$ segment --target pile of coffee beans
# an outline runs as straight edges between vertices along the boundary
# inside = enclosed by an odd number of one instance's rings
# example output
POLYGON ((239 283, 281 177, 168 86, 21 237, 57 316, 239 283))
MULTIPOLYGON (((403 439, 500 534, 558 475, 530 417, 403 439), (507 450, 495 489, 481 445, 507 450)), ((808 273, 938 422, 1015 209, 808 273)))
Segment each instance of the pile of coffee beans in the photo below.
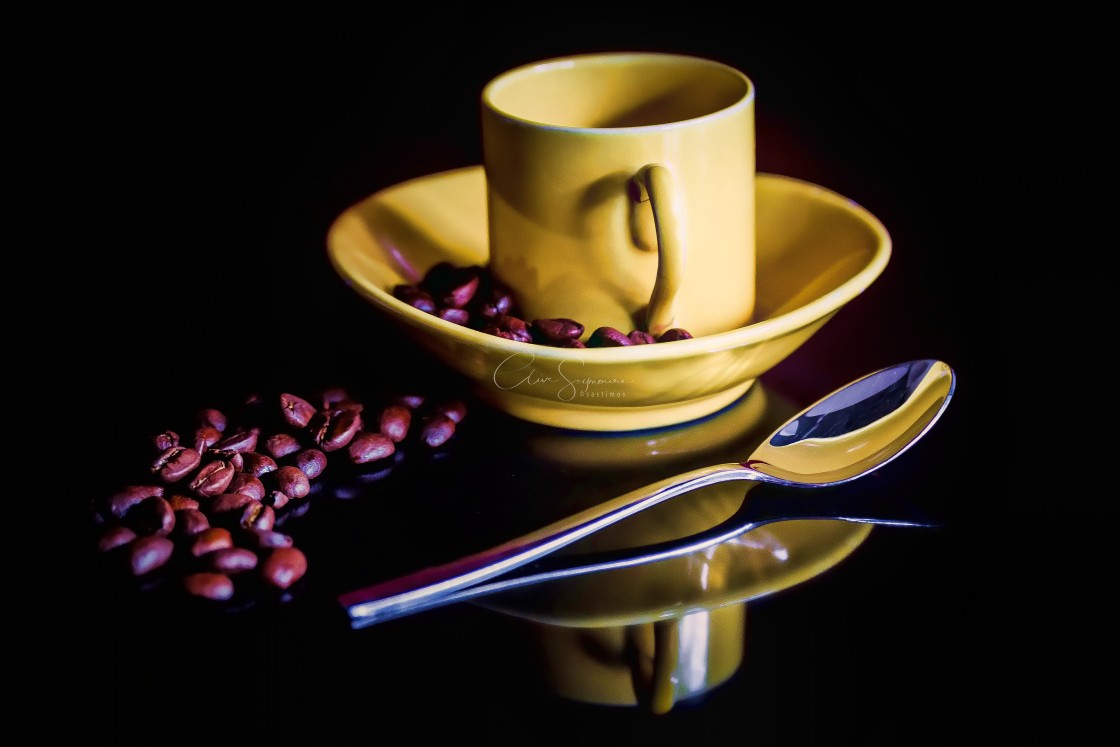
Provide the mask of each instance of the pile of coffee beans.
POLYGON ((136 579, 173 578, 189 596, 221 601, 268 593, 283 596, 305 577, 309 560, 282 524, 304 512, 321 476, 329 469, 350 474, 387 468, 409 447, 435 451, 452 439, 468 408, 460 399, 435 400, 421 395, 388 396, 371 408, 354 399, 343 389, 335 387, 310 398, 287 392, 271 397, 251 396, 237 407, 237 416, 220 409, 204 408, 178 428, 151 436, 149 461, 136 471, 149 477, 92 501, 98 551, 115 560, 136 579))
POLYGON ((434 264, 417 284, 397 284, 391 289, 394 297, 418 309, 448 321, 506 339, 555 347, 574 348, 616 347, 677 341, 694 337, 686 330, 674 327, 656 336, 637 328, 627 333, 609 326, 596 327, 584 341, 585 325, 571 318, 557 318, 525 320, 519 311, 512 292, 493 277, 486 266, 458 266, 446 261, 434 264))

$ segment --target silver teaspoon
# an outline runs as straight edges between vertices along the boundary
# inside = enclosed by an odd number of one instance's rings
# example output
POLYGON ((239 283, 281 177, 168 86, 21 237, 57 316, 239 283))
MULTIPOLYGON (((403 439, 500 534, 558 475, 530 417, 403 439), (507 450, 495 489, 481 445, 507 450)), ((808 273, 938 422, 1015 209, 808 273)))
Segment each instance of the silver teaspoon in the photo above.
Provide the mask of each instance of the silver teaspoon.
MULTIPOLYGON (((442 605, 537 582, 660 559, 661 555, 633 555, 625 559, 561 568, 488 584, 481 583, 527 564, 654 505, 705 486, 733 480, 746 480, 785 487, 820 488, 840 485, 870 473, 898 457, 926 433, 938 419, 954 393, 956 382, 953 369, 943 361, 915 360, 877 371, 843 386, 793 417, 761 443, 747 460, 704 467, 652 483, 500 545, 445 564, 424 569, 341 595, 337 600, 346 610, 353 628, 364 627, 442 605)), ((692 542, 675 543, 672 555, 683 554, 753 528, 750 521, 733 534, 705 533, 692 542)), ((821 515, 825 518, 876 523, 907 523, 874 517, 821 515)), ((754 522, 753 526, 788 519, 815 518, 795 510, 786 516, 773 516, 754 522)))

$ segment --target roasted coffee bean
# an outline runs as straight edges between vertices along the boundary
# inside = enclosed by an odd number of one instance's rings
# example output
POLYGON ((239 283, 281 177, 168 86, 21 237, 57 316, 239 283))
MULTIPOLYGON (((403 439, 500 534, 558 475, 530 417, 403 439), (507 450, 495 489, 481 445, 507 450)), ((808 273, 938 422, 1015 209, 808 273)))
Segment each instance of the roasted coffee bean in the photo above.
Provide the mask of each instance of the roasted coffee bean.
POLYGON ((212 498, 207 508, 209 514, 222 514, 241 510, 248 504, 254 502, 260 502, 245 493, 222 493, 212 498))
POLYGON ((165 482, 169 483, 178 481, 187 475, 197 467, 201 460, 200 454, 193 449, 181 445, 169 448, 162 452, 152 465, 151 471, 156 474, 165 482))
POLYGON ((236 547, 217 549, 207 555, 212 570, 222 573, 235 573, 254 569, 258 563, 257 555, 248 549, 236 547))
POLYGON ((470 319, 470 314, 466 309, 448 307, 440 310, 437 315, 441 319, 462 326, 468 326, 470 319))
POLYGON ((185 575, 182 580, 183 587, 190 595, 218 601, 223 601, 231 599, 234 593, 234 583, 227 574, 213 572, 198 572, 185 575))
POLYGON ((286 433, 277 433, 267 438, 265 444, 265 449, 268 455, 277 460, 294 453, 298 451, 302 448, 298 439, 291 435, 286 433))
POLYGON ((458 424, 465 418, 467 411, 467 405, 461 400, 456 399, 438 403, 434 408, 434 412, 445 415, 455 423, 458 424))
POLYGON ((555 346, 565 348, 575 348, 579 349, 586 348, 588 345, 579 339, 570 339, 559 343, 555 346))
POLYGON ((403 405, 391 404, 382 409, 379 420, 379 432, 389 438, 396 443, 402 442, 407 436, 411 422, 411 410, 403 405))
POLYGON ((201 557, 211 552, 233 546, 233 539, 229 530, 221 527, 212 527, 197 533, 191 545, 191 554, 196 558, 201 557))
POLYGON ((436 310, 436 303, 430 293, 414 285, 404 284, 394 286, 392 293, 395 298, 425 313, 434 314, 436 310))
POLYGON ((294 465, 306 474, 309 479, 313 480, 323 473, 328 464, 328 459, 325 453, 318 449, 310 448, 297 453, 293 460, 294 465))
POLYGON ((426 399, 425 395, 413 394, 406 394, 393 397, 389 404, 397 404, 402 405, 411 410, 415 410, 419 408, 425 403, 426 399))
POLYGON ((273 508, 278 511, 288 504, 291 499, 287 494, 280 490, 271 490, 266 495, 262 503, 273 508))
POLYGON ((175 431, 168 430, 156 435, 153 439, 154 444, 158 452, 162 452, 180 444, 179 436, 175 431))
POLYGON ((196 415, 196 423, 201 427, 210 427, 220 432, 224 432, 227 426, 228 421, 226 416, 222 411, 211 408, 207 408, 199 411, 196 415))
POLYGON ((191 537, 200 533, 210 528, 210 522, 206 515, 200 510, 188 508, 176 510, 176 533, 180 536, 191 537))
POLYGON ((630 332, 628 336, 632 343, 636 345, 641 344, 652 344, 657 342, 656 338, 649 333, 642 330, 635 329, 630 332))
POLYGON ((223 438, 211 447, 211 451, 222 456, 228 456, 238 452, 250 452, 256 449, 260 430, 252 427, 251 429, 234 433, 223 438))
POLYGON ((342 387, 329 387, 322 391, 319 398, 322 404, 322 409, 332 409, 336 403, 352 400, 349 391, 342 387))
POLYGON ((310 491, 310 484, 308 476, 298 467, 288 465, 279 468, 274 475, 275 483, 278 489, 292 499, 298 499, 306 497, 310 491))
POLYGON ((587 341, 587 347, 591 348, 614 347, 629 346, 633 344, 630 339, 626 334, 615 328, 607 326, 602 326, 592 332, 587 341))
POLYGON ((193 437, 193 446, 200 454, 204 453, 216 444, 222 439, 222 432, 211 426, 201 426, 195 430, 193 437))
POLYGON ((280 397, 280 405, 283 418, 291 427, 299 429, 306 427, 317 411, 313 405, 303 398, 291 393, 282 393, 280 397))
POLYGON ((686 330, 678 328, 672 328, 662 333, 657 339, 659 343, 669 342, 690 339, 694 336, 686 330))
POLYGON ((127 518, 130 525, 141 535, 158 535, 165 536, 170 534, 176 523, 175 512, 168 501, 159 496, 153 496, 144 500, 130 511, 127 518))
POLYGON ((502 314, 491 320, 490 325, 496 326, 499 331, 508 333, 510 339, 528 343, 533 342, 532 332, 528 323, 518 317, 508 314, 502 314))
POLYGON ((243 461, 244 472, 250 474, 259 478, 263 475, 275 471, 278 467, 277 462, 271 457, 267 455, 252 451, 241 453, 243 461))
POLYGON ((151 497, 164 495, 164 486, 133 485, 125 488, 111 495, 106 502, 106 507, 111 514, 118 518, 123 518, 132 507, 151 497))
POLYGON ((326 410, 316 414, 311 423, 313 438, 315 442, 321 450, 328 453, 346 447, 362 427, 361 414, 350 410, 326 410))
POLYGON ((307 559, 302 551, 294 547, 275 548, 267 557, 262 565, 261 576, 265 582, 282 589, 287 589, 303 577, 307 569, 307 559))
POLYGON ((200 505, 198 500, 176 493, 167 497, 168 502, 172 509, 176 511, 187 509, 199 509, 200 505))
POLYGON ((129 561, 132 572, 135 576, 145 575, 165 565, 171 557, 174 549, 174 543, 166 537, 159 535, 152 535, 134 540, 129 547, 129 561))
POLYGON ((351 442, 348 447, 348 453, 350 461, 355 464, 365 464, 391 456, 395 451, 395 442, 385 434, 366 431, 358 434, 351 442))
POLYGON ((456 424, 451 418, 444 414, 435 414, 423 422, 420 433, 421 440, 430 447, 438 447, 447 442, 455 433, 456 424))
POLYGON ((226 491, 237 471, 226 461, 217 459, 201 466, 188 485, 196 494, 206 497, 211 497, 226 491))
POLYGON ((289 535, 273 530, 262 530, 254 527, 247 530, 247 534, 252 537, 258 548, 263 549, 270 549, 292 547, 294 544, 293 538, 289 535))
POLYGON ((530 326, 534 342, 551 345, 565 340, 579 338, 584 332, 584 325, 569 318, 547 318, 534 320, 530 326))
POLYGON ((440 306, 461 309, 471 301, 475 294, 479 285, 479 275, 469 270, 458 273, 456 277, 451 280, 451 287, 444 289, 435 299, 440 306))
POLYGON ((237 452, 228 456, 226 460, 230 466, 234 469, 235 473, 240 473, 244 471, 244 458, 242 452, 237 452))
POLYGON ((118 525, 105 530, 101 535, 98 542, 98 550, 101 552, 108 552, 114 549, 128 544, 137 538, 136 533, 127 527, 118 525))
POLYGON ((482 320, 490 320, 509 313, 513 310, 512 291, 491 279, 486 287, 476 292, 472 305, 473 314, 482 320))
POLYGON ((225 492, 245 494, 258 501, 263 500, 266 494, 266 489, 261 479, 255 475, 249 472, 240 472, 235 474, 225 492))
POLYGON ((239 523, 242 528, 247 529, 270 530, 275 526, 276 518, 275 512, 272 507, 257 502, 253 502, 246 505, 244 509, 239 523))

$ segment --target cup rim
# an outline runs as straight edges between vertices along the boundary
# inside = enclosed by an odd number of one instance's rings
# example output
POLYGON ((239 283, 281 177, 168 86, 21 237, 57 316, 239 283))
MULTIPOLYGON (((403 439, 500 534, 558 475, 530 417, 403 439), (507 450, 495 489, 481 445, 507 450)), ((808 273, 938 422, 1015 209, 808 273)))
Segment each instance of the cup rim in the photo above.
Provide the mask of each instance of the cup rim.
POLYGON ((629 51, 583 53, 552 57, 519 65, 497 74, 484 85, 480 97, 485 110, 502 119, 545 130, 601 134, 618 133, 637 133, 688 126, 696 122, 729 116, 753 105, 755 97, 755 85, 746 73, 735 67, 711 58, 681 53, 629 51), (653 62, 659 60, 693 64, 697 67, 721 72, 735 79, 743 85, 743 94, 729 105, 696 117, 654 124, 612 127, 590 127, 555 124, 513 114, 495 102, 495 96, 506 86, 517 81, 549 70, 600 63, 617 64, 636 61, 653 62))

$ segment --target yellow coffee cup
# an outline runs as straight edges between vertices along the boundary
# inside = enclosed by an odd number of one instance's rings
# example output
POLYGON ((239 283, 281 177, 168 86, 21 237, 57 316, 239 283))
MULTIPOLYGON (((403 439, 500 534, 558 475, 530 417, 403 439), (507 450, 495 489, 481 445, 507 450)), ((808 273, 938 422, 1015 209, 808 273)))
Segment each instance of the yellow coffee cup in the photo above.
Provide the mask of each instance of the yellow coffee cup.
POLYGON ((755 303, 755 152, 754 85, 744 73, 720 62, 686 55, 636 52, 607 52, 552 59, 514 68, 489 81, 482 93, 483 162, 487 183, 487 216, 491 272, 512 290, 524 318, 571 318, 584 324, 587 332, 609 325, 625 333, 638 328, 655 335, 677 326, 697 336, 730 330, 749 323, 755 303))

